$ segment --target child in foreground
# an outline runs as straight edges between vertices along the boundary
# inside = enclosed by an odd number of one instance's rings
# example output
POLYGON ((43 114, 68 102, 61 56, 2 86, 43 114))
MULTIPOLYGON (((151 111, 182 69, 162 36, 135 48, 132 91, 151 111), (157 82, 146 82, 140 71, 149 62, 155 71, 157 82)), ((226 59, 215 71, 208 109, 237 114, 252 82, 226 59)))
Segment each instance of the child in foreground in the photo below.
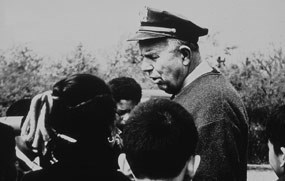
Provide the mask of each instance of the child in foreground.
POLYGON ((141 103, 132 110, 129 118, 122 135, 124 153, 119 156, 119 163, 121 171, 128 175, 130 170, 135 180, 139 181, 143 180, 182 181, 185 177, 189 178, 193 178, 200 162, 200 156, 195 155, 195 151, 198 139, 198 134, 192 116, 179 104, 167 99, 151 99, 151 100, 141 103))

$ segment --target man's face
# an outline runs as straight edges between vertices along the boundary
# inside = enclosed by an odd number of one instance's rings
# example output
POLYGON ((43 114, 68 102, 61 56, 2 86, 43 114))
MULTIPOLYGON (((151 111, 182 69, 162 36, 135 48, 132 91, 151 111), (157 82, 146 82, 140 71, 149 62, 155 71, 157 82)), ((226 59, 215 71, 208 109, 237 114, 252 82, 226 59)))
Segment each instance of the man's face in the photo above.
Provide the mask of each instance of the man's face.
POLYGON ((117 106, 117 113, 118 119, 120 122, 120 124, 125 124, 125 123, 129 116, 130 111, 136 106, 136 103, 134 101, 130 100, 121 100, 116 104, 117 106))
POLYGON ((140 49, 143 60, 142 65, 142 70, 147 73, 147 75, 151 78, 154 83, 158 85, 159 89, 163 90, 168 93, 173 94, 178 93, 182 86, 184 79, 186 75, 185 70, 185 66, 183 66, 183 55, 178 51, 174 50, 178 48, 174 46, 169 46, 169 43, 166 41, 153 41, 149 42, 139 42, 140 49))
POLYGON ((280 166, 281 164, 281 160, 280 162, 281 158, 280 159, 281 155, 276 155, 276 153, 274 151, 273 144, 269 141, 268 140, 268 145, 269 151, 268 156, 269 158, 269 162, 271 166, 275 172, 278 177, 282 176, 284 173, 284 168, 280 166))

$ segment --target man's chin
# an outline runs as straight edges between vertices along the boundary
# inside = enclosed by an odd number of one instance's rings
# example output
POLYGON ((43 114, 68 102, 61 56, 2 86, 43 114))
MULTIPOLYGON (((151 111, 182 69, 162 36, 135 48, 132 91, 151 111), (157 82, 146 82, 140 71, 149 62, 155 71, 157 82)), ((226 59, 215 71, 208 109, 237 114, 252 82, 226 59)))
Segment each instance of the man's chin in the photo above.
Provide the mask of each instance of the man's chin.
POLYGON ((157 84, 157 85, 159 89, 164 91, 169 94, 172 94, 172 92, 167 85, 163 84, 157 84))
POLYGON ((167 88, 167 86, 163 84, 157 84, 158 88, 161 90, 165 91, 167 88))

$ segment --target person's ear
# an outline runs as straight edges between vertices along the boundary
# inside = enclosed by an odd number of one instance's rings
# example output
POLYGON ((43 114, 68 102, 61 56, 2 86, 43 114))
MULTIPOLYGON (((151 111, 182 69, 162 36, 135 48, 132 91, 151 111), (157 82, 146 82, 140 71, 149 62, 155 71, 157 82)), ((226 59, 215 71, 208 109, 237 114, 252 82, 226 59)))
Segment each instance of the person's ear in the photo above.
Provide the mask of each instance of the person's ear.
POLYGON ((119 171, 123 173, 123 174, 127 176, 132 175, 132 171, 131 170, 128 161, 127 163, 126 155, 125 153, 121 153, 118 158, 119 171))
POLYGON ((284 167, 285 165, 285 147, 282 147, 280 148, 282 153, 281 152, 280 163, 281 161, 280 167, 284 167))
POLYGON ((185 66, 189 65, 189 64, 191 60, 192 53, 191 49, 187 46, 185 45, 181 45, 179 48, 179 49, 181 53, 183 66, 184 64, 185 66))
POLYGON ((196 156, 191 156, 187 166, 187 170, 188 174, 192 180, 193 176, 194 177, 197 170, 199 166, 201 158, 199 155, 194 155, 196 156))

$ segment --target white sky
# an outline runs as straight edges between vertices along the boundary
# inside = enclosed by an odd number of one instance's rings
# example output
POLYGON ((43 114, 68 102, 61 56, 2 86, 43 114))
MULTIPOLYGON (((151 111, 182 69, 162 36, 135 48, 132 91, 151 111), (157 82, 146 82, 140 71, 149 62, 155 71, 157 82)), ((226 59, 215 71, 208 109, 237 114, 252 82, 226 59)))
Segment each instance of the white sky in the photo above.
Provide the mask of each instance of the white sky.
POLYGON ((181 14, 187 17, 200 26, 209 28, 209 35, 219 32, 217 39, 220 44, 225 45, 238 45, 241 49, 251 51, 265 49, 271 43, 277 44, 285 42, 285 0, 174 0, 154 0, 145 2, 141 0, 36 0, 0 0, 0 49, 5 49, 20 44, 26 44, 34 50, 42 55, 53 56, 64 55, 72 50, 81 42, 89 50, 108 47, 117 43, 122 36, 135 31, 139 23, 138 16, 138 10, 146 4, 150 4, 156 8, 161 8, 181 14))

